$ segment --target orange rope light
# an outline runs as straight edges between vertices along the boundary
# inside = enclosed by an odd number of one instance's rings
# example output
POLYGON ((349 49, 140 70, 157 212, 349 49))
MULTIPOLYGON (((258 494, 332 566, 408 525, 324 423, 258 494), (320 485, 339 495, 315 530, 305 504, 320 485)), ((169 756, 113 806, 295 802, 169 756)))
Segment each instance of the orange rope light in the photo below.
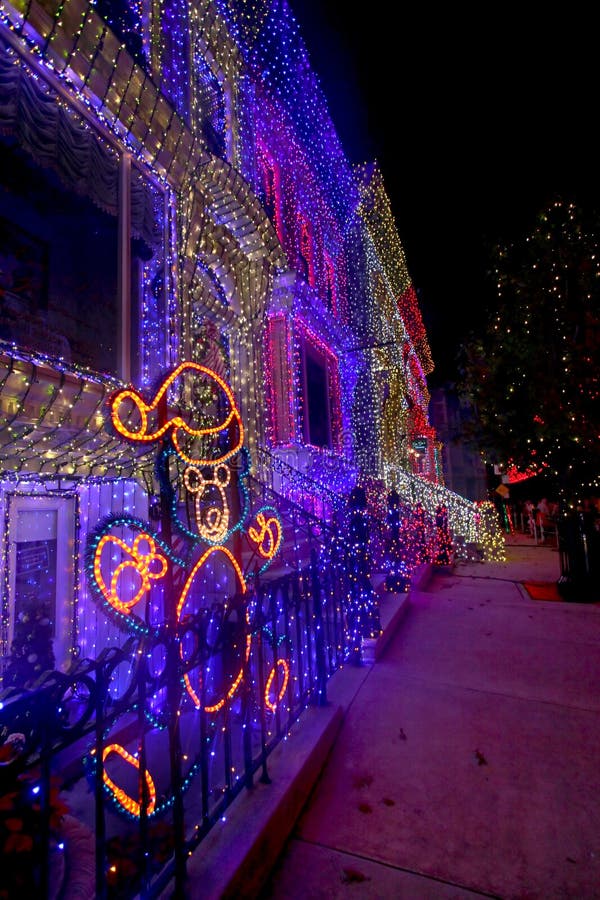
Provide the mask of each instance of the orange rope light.
POLYGON ((253 542, 257 544, 257 551, 259 555, 266 559, 272 559, 276 554, 281 543, 282 535, 280 521, 275 517, 266 518, 264 513, 260 512, 256 515, 256 521, 260 529, 260 533, 255 527, 250 527, 248 531, 248 535, 253 542))
MULTIPOLYGON (((112 793, 117 802, 129 813, 139 818, 141 811, 141 804, 135 800, 123 789, 118 787, 105 771, 103 773, 103 781, 106 786, 112 793)), ((114 753, 121 757, 124 761, 139 770, 140 766, 139 760, 127 751, 120 745, 115 743, 109 745, 104 749, 102 759, 104 764, 109 755, 114 753)), ((147 815, 151 815, 155 808, 156 802, 156 791, 154 783, 149 771, 146 770, 145 775, 146 784, 148 789, 149 797, 147 808, 147 815)))
MULTIPOLYGON (((245 578, 237 561, 228 548, 221 546, 216 546, 208 548, 195 565, 187 579, 179 599, 176 613, 178 622, 180 620, 183 607, 195 575, 213 553, 219 552, 225 554, 232 564, 235 570, 242 588, 242 593, 245 594, 247 589, 245 578)), ((243 677, 243 664, 240 670, 225 696, 215 705, 204 707, 205 712, 209 713, 218 712, 235 693, 243 677)), ((201 708, 201 701, 193 687, 188 673, 184 673, 184 681, 188 694, 197 708, 201 708)), ((245 664, 249 659, 251 644, 251 636, 249 633, 246 637, 246 643, 245 664)), ((183 658, 183 647, 180 647, 180 654, 183 658)), ((248 614, 246 613, 247 622, 248 624, 248 614)))
MULTIPOLYGON (((229 700, 233 697, 243 678, 243 664, 235 679, 226 695, 220 699, 217 703, 211 706, 205 706, 204 711, 208 713, 218 712, 225 704, 229 700)), ((188 693, 198 710, 201 706, 201 701, 191 684, 191 680, 188 674, 184 673, 184 680, 188 693)), ((249 658, 251 646, 251 635, 247 635, 246 640, 246 646, 245 663, 247 663, 249 658)))
POLYGON ((242 421, 231 388, 216 372, 202 365, 188 361, 180 364, 162 384, 152 401, 148 405, 138 392, 132 389, 127 389, 117 392, 111 399, 111 421, 116 431, 131 441, 146 442, 156 441, 172 428, 172 442, 180 456, 188 463, 200 466, 215 465, 226 460, 237 453, 243 444, 244 432, 242 421), (148 429, 148 414, 154 412, 168 389, 179 375, 186 370, 191 370, 207 376, 216 382, 226 395, 231 408, 227 418, 220 424, 212 427, 192 428, 179 416, 175 416, 153 431, 148 429), (237 423, 239 435, 235 445, 218 459, 191 458, 181 449, 178 435, 181 430, 191 437, 199 437, 212 434, 217 434, 229 427, 234 419, 237 423), (131 399, 140 416, 140 424, 137 430, 133 431, 120 420, 120 407, 126 399, 131 399))
POLYGON ((108 534, 103 536, 99 542, 94 555, 94 578, 106 601, 115 609, 121 613, 126 614, 138 603, 150 588, 150 581, 160 579, 165 575, 168 567, 167 559, 156 551, 156 544, 153 538, 146 533, 142 532, 135 539, 131 548, 122 540, 116 536, 108 534), (101 557, 103 549, 107 544, 116 545, 130 558, 120 563, 112 574, 110 588, 106 584, 102 574, 101 557), (132 600, 124 601, 119 597, 118 586, 119 579, 127 569, 133 569, 140 578, 140 585, 132 600), (159 561, 161 565, 160 571, 152 572, 149 567, 155 561, 159 561), (140 552, 140 545, 145 542, 148 546, 148 552, 140 552))
POLYGON ((194 466, 188 466, 183 474, 183 481, 188 492, 194 496, 194 511, 199 535, 205 540, 220 541, 227 535, 230 515, 225 488, 230 483, 231 473, 227 465, 222 464, 214 467, 213 478, 205 478, 201 471, 194 466), (201 510, 201 501, 210 487, 217 491, 222 507, 212 506, 205 510, 204 521, 201 510))
POLYGON ((228 548, 220 545, 208 548, 194 566, 188 577, 184 586, 178 602, 176 613, 177 620, 179 621, 181 616, 181 611, 192 583, 197 573, 211 555, 215 553, 223 553, 231 562, 235 570, 242 588, 242 594, 246 593, 246 584, 244 576, 240 567, 236 559, 228 548))
POLYGON ((285 659, 279 658, 276 662, 269 675, 266 683, 264 696, 265 704, 272 712, 275 712, 278 704, 282 699, 285 693, 289 679, 289 664, 285 659), (283 670, 283 683, 276 700, 271 701, 270 697, 271 689, 277 670, 280 665, 283 670))

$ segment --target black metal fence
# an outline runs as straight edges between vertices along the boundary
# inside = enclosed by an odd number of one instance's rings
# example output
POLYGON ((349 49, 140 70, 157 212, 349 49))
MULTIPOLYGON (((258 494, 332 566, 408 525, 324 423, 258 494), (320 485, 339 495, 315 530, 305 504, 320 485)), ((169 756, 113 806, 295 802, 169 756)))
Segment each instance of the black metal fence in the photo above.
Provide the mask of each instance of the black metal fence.
MULTIPOLYGON (((335 528, 248 475, 247 488, 250 506, 265 513, 276 505, 285 551, 262 570, 255 546, 239 544, 237 552, 247 588, 243 593, 205 593, 205 600, 186 613, 184 588, 176 616, 149 627, 148 615, 127 619, 128 635, 93 658, 76 661, 68 672, 48 671, 31 687, 6 687, 0 697, 0 843, 3 854, 0 885, 11 895, 69 898, 69 884, 81 895, 109 900, 158 897, 166 887, 185 897, 186 859, 222 817, 236 797, 258 779, 269 782, 269 755, 309 704, 326 704, 328 680, 346 659, 359 664, 364 627, 376 629, 378 615, 368 577, 367 555, 380 572, 391 558, 394 578, 405 577, 419 560, 416 544, 424 551, 435 538, 434 522, 406 522, 406 539, 391 546, 385 522, 364 515, 370 547, 366 557, 339 510, 335 528)), ((111 578, 101 579, 118 599, 116 579, 125 572, 150 580, 159 556, 148 552, 146 569, 120 561, 119 549, 131 547, 116 539, 111 578)), ((138 527, 137 521, 121 518, 115 527, 138 527)), ((185 576, 191 579, 198 566, 186 569, 185 576)))
POLYGON ((24 837, 32 841, 28 854, 4 854, 1 879, 12 894, 26 886, 41 897, 54 896, 65 868, 81 887, 87 877, 89 897, 156 897, 168 883, 183 890, 187 857, 220 818, 237 795, 257 778, 268 782, 268 756, 308 704, 325 704, 328 680, 345 656, 345 605, 349 589, 345 552, 334 543, 320 559, 314 549, 310 566, 267 581, 256 578, 249 593, 199 611, 173 635, 130 637, 122 647, 107 648, 94 660, 81 660, 67 673, 47 672, 32 690, 9 688, 0 696, 0 742, 4 753, 0 767, 0 806, 10 807, 0 814, 0 828, 22 817, 24 837), (78 852, 74 858, 69 840, 64 840, 65 823, 78 826, 78 852), (26 873, 19 872, 19 858, 28 861, 26 873), (80 850, 87 834, 88 853, 80 850))

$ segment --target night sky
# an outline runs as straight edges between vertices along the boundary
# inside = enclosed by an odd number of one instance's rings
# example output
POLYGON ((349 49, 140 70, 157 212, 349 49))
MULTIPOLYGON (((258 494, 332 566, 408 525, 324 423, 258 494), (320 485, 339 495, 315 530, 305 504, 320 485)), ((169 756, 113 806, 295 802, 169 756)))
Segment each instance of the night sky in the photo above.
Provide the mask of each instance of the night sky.
POLYGON ((480 325, 476 312, 492 291, 488 273, 489 245, 527 233, 534 228, 536 212, 557 195, 584 205, 599 205, 600 143, 595 135, 598 99, 597 55, 591 9, 540 7, 538 15, 531 7, 501 5, 479 18, 477 8, 433 7, 429 4, 390 4, 387 17, 384 6, 353 5, 330 0, 290 0, 345 151, 353 163, 377 159, 383 173, 411 276, 418 293, 436 368, 430 384, 453 378, 455 349, 468 324, 480 325))

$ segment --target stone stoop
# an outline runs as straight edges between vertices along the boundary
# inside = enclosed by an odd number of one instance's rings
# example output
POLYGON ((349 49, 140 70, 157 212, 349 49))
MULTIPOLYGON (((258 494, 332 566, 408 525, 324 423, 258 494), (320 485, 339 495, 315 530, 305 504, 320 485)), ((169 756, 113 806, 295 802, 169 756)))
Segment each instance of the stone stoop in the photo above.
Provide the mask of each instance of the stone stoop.
MULTIPOLYGON (((425 591, 431 579, 434 572, 441 567, 433 563, 424 563, 415 568, 411 581, 410 589, 416 591, 425 591)), ((442 568, 449 570, 454 567, 451 564, 442 568)))
POLYGON ((362 638, 362 659, 364 664, 370 665, 377 661, 382 655, 387 645, 399 626, 409 606, 409 592, 397 593, 384 591, 378 591, 380 598, 379 602, 382 631, 378 638, 362 638))
POLYGON ((410 604, 410 592, 425 590, 433 571, 434 566, 428 562, 417 567, 413 572, 408 591, 399 593, 391 592, 385 589, 386 573, 373 573, 370 578, 371 583, 379 598, 379 602, 382 633, 376 638, 368 638, 362 640, 362 652, 363 662, 369 665, 381 658, 390 640, 395 634, 407 611, 410 604))

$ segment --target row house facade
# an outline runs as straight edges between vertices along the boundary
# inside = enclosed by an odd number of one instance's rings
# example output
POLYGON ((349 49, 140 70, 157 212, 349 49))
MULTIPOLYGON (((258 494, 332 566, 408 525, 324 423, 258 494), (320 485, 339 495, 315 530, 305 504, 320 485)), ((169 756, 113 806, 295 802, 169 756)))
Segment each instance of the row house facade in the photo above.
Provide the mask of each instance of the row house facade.
POLYGON ((225 827, 230 805, 259 779, 268 786, 271 751, 296 733, 307 705, 326 706, 328 679, 342 666, 372 659, 382 631, 377 590, 406 591, 415 567, 425 562, 450 564, 450 530, 472 543, 489 534, 491 558, 497 552, 493 513, 450 493, 442 483, 440 443, 428 417, 427 376, 434 368, 417 299, 379 166, 353 164, 344 152, 288 0, 0 0, 0 765, 4 808, 25 790, 27 809, 41 824, 30 853, 4 853, 0 893, 67 897, 69 885, 50 891, 60 876, 86 896, 161 897, 170 886, 185 897, 191 856, 211 830, 225 827))
MULTIPOLYGON (((245 429, 251 471, 257 479, 328 518, 336 501, 362 482, 384 495, 401 469, 441 483, 435 434, 428 421, 426 376, 433 366, 419 309, 378 167, 353 167, 343 151, 291 10, 284 1, 260 0, 251 8, 231 0, 117 2, 113 0, 2 0, 0 11, 0 513, 4 525, 0 561, 3 654, 8 654, 18 620, 35 595, 51 607, 57 665, 64 669, 75 656, 92 656, 119 636, 90 603, 83 554, 89 533, 107 516, 125 514, 145 519, 155 513, 159 488, 151 454, 123 444, 110 426, 106 398, 129 384, 150 396, 159 379, 185 361, 210 368, 231 386, 245 429)), ((178 402, 217 407, 220 401, 205 386, 196 389, 182 377, 178 402)))

